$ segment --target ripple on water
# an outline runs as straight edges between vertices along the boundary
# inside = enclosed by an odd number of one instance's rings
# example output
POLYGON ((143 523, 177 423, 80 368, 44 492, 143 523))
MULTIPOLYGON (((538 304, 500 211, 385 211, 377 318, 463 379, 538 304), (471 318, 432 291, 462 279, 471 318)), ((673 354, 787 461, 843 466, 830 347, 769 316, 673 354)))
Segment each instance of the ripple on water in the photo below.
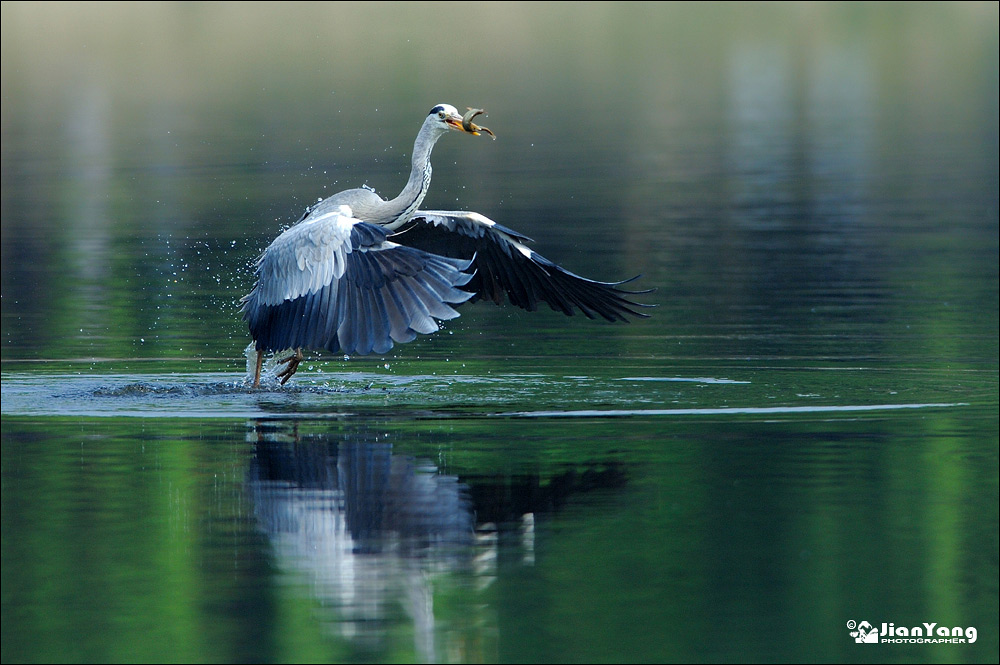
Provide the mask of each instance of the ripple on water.
POLYGON ((163 384, 142 381, 115 386, 100 386, 89 392, 93 397, 124 398, 156 396, 208 396, 231 395, 260 395, 277 389, 286 394, 328 394, 364 392, 367 388, 353 388, 331 385, 294 385, 282 387, 275 382, 274 386, 265 384, 263 388, 254 389, 242 381, 232 382, 223 381, 199 384, 163 384))
POLYGON ((755 373, 753 381, 699 375, 688 377, 631 377, 527 375, 405 375, 354 372, 335 375, 304 374, 285 387, 268 381, 263 388, 251 389, 243 376, 221 373, 175 374, 4 374, 2 385, 2 413, 6 416, 41 416, 227 418, 290 416, 321 418, 358 414, 379 417, 640 418, 723 417, 872 417, 879 412, 920 409, 964 408, 976 402, 974 393, 932 395, 939 399, 903 400, 892 390, 871 390, 871 381, 863 382, 864 392, 848 391, 843 377, 836 377, 835 386, 803 394, 800 383, 817 383, 824 375, 813 373, 791 382, 787 376, 767 378, 755 373))

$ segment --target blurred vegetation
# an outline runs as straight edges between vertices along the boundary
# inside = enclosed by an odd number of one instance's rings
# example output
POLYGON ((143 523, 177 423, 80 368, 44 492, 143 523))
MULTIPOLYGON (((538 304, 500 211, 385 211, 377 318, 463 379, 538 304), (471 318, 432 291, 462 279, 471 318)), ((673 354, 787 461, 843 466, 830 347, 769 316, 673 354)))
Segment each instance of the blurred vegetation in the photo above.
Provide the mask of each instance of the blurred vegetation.
MULTIPOLYGON (((615 347, 683 358, 726 355, 782 357, 805 338, 803 357, 862 358, 891 351, 904 362, 931 356, 970 366, 997 367, 997 7, 995 3, 678 5, 673 4, 493 5, 460 10, 424 4, 4 3, 2 7, 2 350, 4 359, 198 359, 201 369, 231 367, 247 340, 235 303, 252 285, 249 262, 309 202, 343 188, 367 184, 392 195, 405 179, 409 146, 422 113, 439 100, 486 107, 500 141, 448 140, 438 148, 429 206, 476 209, 537 238, 540 251, 581 273, 608 280, 644 273, 640 286, 657 288, 654 320, 600 334, 615 347), (746 323, 764 337, 732 339, 727 332, 746 323)), ((540 332, 559 334, 563 320, 482 307, 465 309, 460 329, 511 335, 511 348, 521 348, 540 332)), ((425 353, 455 354, 450 342, 429 342, 425 353)))

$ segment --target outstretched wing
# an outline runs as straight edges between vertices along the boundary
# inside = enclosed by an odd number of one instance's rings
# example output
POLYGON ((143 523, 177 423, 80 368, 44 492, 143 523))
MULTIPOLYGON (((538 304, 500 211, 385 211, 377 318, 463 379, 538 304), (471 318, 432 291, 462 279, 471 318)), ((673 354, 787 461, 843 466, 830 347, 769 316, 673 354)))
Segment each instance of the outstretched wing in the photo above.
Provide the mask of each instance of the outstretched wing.
POLYGON ((247 321, 258 350, 275 351, 290 348, 324 349, 354 354, 385 353, 397 342, 413 341, 417 333, 430 333, 439 329, 435 319, 450 319, 459 316, 452 306, 468 300, 472 294, 458 288, 469 282, 468 261, 433 255, 425 251, 387 241, 387 232, 383 228, 354 219, 348 206, 305 219, 280 235, 257 261, 258 283, 242 301, 243 320, 247 321))
POLYGON ((591 319, 599 316, 611 321, 628 321, 627 316, 648 317, 637 309, 651 305, 633 302, 629 297, 650 292, 628 290, 619 287, 637 278, 616 282, 603 282, 587 279, 566 270, 529 248, 530 238, 497 223, 478 213, 458 211, 418 211, 404 229, 389 238, 402 244, 444 256, 471 261, 475 272, 471 280, 461 288, 476 293, 472 300, 487 299, 501 305, 505 293, 512 304, 530 311, 536 310, 539 301, 547 302, 552 309, 572 316, 577 309, 591 319))

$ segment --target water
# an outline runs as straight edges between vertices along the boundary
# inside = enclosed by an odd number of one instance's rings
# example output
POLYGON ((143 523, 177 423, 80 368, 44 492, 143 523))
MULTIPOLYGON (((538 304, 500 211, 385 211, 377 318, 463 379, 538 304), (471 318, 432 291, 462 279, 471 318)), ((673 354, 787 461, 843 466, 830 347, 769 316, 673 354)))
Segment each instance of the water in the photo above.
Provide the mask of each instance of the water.
POLYGON ((569 13, 549 7, 481 7, 467 16, 408 8, 165 6, 52 10, 3 5, 2 246, 2 654, 4 662, 181 660, 192 661, 996 661, 998 654, 998 145, 996 5, 723 7, 594 5, 569 13), (289 386, 248 390, 238 299, 251 287, 251 259, 314 198, 365 183, 395 195, 422 115, 438 101, 487 108, 496 142, 449 135, 436 147, 429 207, 475 209, 536 239, 535 249, 577 273, 608 281, 638 275, 653 317, 623 326, 476 304, 440 331, 378 357, 309 356, 289 386), (847 621, 977 628, 974 644, 855 644, 847 621))
MULTIPOLYGON (((565 660, 732 659, 749 649, 763 657, 784 661, 815 650, 856 660, 869 657, 845 637, 848 618, 890 616, 913 624, 913 616, 978 627, 981 641, 960 651, 975 660, 992 650, 990 574, 995 562, 984 549, 996 531, 995 452, 977 438, 996 421, 967 407, 940 406, 898 411, 740 414, 521 419, 409 414, 330 414, 324 418, 4 418, 4 530, 4 572, 5 623, 7 655, 14 661, 73 653, 84 659, 284 660, 312 655, 338 660, 565 660), (707 626, 735 638, 707 642, 691 636, 707 626)), ((892 649, 896 658, 943 659, 956 648, 915 646, 892 649)))

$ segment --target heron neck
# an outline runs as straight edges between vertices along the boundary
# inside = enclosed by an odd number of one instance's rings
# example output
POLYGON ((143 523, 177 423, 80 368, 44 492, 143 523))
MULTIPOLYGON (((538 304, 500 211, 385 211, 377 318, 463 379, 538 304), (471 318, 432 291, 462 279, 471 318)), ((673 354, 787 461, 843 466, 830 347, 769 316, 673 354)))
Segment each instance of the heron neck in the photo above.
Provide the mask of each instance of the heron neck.
POLYGON ((432 171, 430 159, 433 147, 442 134, 429 125, 425 125, 418 134, 414 144, 411 166, 411 172, 406 185, 400 194, 392 200, 386 202, 384 221, 380 221, 381 225, 391 230, 395 230, 407 222, 417 210, 424 198, 429 187, 432 171))

